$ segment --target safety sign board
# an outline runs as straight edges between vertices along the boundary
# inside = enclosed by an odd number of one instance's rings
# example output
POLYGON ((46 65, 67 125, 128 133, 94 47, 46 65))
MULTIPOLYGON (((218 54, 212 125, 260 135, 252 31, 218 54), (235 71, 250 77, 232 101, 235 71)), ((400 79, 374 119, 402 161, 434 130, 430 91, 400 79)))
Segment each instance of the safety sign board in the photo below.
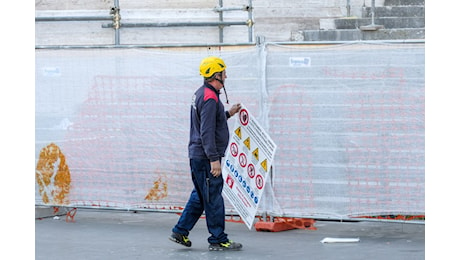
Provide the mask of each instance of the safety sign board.
POLYGON ((242 107, 238 114, 238 118, 233 131, 231 133, 230 143, 222 164, 222 175, 224 182, 223 192, 226 197, 232 204, 249 229, 251 229, 260 202, 271 165, 273 161, 277 146, 256 120, 249 112, 247 108, 242 104, 242 107))

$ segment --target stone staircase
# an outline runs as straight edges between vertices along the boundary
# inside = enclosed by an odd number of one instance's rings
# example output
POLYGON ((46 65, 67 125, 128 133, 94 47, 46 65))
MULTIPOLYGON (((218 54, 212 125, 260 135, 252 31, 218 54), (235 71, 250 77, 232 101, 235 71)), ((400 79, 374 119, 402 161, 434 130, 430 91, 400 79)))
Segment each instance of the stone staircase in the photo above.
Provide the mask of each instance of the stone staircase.
POLYGON ((306 30, 298 33, 294 41, 348 41, 371 40, 418 40, 425 39, 425 0, 385 0, 383 6, 375 6, 374 11, 374 16, 372 19, 372 9, 369 5, 361 8, 362 12, 361 17, 347 17, 331 19, 320 19, 320 30, 306 30))

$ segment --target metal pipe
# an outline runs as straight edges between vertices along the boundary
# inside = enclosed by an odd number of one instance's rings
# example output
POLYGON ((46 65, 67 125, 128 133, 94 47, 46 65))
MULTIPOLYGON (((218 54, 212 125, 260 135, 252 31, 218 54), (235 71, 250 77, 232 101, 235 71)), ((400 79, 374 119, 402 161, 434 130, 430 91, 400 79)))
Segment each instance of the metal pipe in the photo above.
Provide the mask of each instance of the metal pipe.
POLYGON ((119 45, 120 43, 120 33, 119 29, 121 25, 121 21, 120 23, 121 18, 120 13, 119 0, 114 0, 114 7, 112 10, 116 11, 115 12, 113 15, 113 21, 115 32, 115 45, 119 45))
POLYGON ((127 45, 129 44, 123 45, 87 45, 36 45, 34 49, 114 49, 121 48, 119 49, 142 48, 178 48, 199 47, 207 47, 205 48, 214 47, 224 47, 229 46, 227 47, 244 46, 254 46, 254 43, 229 43, 203 44, 197 43, 199 44, 137 44, 127 45))
MULTIPOLYGON (((219 26, 219 42, 222 43, 223 43, 223 27, 221 26, 219 26)), ((223 12, 219 12, 219 22, 223 22, 223 12)), ((223 8, 223 0, 219 0, 219 8, 223 8)))
POLYGON ((35 17, 35 22, 45 22, 64 21, 97 21, 108 20, 112 20, 112 16, 44 16, 42 17, 35 17))
POLYGON ((375 23, 374 24, 375 9, 375 0, 372 0, 371 3, 371 24, 374 25, 375 23))
POLYGON ((253 8, 252 4, 252 0, 248 0, 248 10, 247 8, 248 14, 248 42, 253 42, 253 23, 254 25, 253 18, 253 11, 252 13, 253 8))
MULTIPOLYGON (((147 45, 143 44, 121 45, 36 45, 34 49, 114 49, 118 48, 122 49, 137 48, 173 48, 196 47, 228 47, 251 46, 255 46, 259 43, 248 43, 227 43, 205 44, 149 44, 147 45)), ((347 41, 316 41, 294 42, 264 42, 265 45, 301 45, 332 45, 355 44, 421 44, 425 44, 425 40, 421 39, 417 39, 413 40, 381 40, 357 41, 353 42, 347 41)))
MULTIPOLYGON (((245 21, 243 22, 174 22, 168 23, 170 22, 148 23, 122 23, 121 22, 120 27, 126 28, 143 27, 189 27, 187 26, 193 27, 214 26, 218 26, 223 27, 221 26, 242 25, 249 25, 249 21, 245 21)), ((111 24, 102 25, 103 28, 111 28, 113 27, 113 23, 111 24)))
POLYGON ((213 9, 215 12, 232 11, 248 11, 250 7, 251 6, 245 6, 241 7, 216 7, 213 9))
POLYGON ((351 9, 350 0, 347 0, 347 6, 346 4, 347 13, 347 17, 350 17, 351 15, 351 9))

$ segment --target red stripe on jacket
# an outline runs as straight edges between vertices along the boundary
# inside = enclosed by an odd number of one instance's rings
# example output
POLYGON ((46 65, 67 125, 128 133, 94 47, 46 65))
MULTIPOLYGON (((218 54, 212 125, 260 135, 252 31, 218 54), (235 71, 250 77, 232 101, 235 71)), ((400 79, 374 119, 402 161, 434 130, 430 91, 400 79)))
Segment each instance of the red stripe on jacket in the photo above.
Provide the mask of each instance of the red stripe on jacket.
POLYGON ((218 98, 215 91, 212 90, 208 88, 205 88, 204 93, 204 101, 207 101, 209 99, 213 99, 217 102, 218 102, 218 98))

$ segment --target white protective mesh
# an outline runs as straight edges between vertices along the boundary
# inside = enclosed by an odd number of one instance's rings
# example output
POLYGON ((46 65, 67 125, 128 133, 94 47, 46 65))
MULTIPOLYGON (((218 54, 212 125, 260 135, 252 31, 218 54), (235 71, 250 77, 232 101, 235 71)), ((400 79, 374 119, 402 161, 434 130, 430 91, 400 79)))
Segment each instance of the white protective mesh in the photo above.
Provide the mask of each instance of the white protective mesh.
MULTIPOLYGON (((221 56, 228 65, 226 87, 230 103, 242 102, 262 124, 278 146, 274 163, 273 190, 268 190, 263 210, 292 216, 341 217, 387 213, 424 214, 424 45, 381 45, 351 44, 332 46, 289 46, 231 47, 214 50, 200 48, 190 49, 104 49, 36 50, 36 204, 122 208, 177 209, 184 206, 192 187, 188 165, 187 148, 189 129, 189 106, 193 92, 202 82, 197 70, 200 60, 207 55, 221 56)), ((233 211, 231 204, 227 203, 227 211, 233 211)), ((234 126, 231 118, 228 126, 234 126)))
POLYGON ((343 216, 394 213, 424 212, 424 46, 400 45, 370 45, 352 44, 339 46, 316 48, 301 48, 269 46, 267 58, 267 86, 270 102, 270 134, 278 147, 276 158, 276 174, 274 180, 275 197, 282 205, 285 214, 328 217, 336 215, 343 216))

